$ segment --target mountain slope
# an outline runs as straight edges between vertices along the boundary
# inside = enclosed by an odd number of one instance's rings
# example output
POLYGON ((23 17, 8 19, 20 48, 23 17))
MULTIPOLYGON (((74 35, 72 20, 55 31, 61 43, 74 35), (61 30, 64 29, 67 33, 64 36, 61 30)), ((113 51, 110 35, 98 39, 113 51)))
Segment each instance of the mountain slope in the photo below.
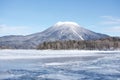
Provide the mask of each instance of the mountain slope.
POLYGON ((0 46, 4 46, 4 47, 6 46, 12 48, 21 48, 25 49, 34 48, 39 44, 45 42, 60 40, 60 41, 63 40, 94 40, 104 38, 109 37, 109 36, 91 31, 79 26, 77 23, 73 22, 59 22, 55 24, 49 28, 42 32, 37 33, 25 36, 9 36, 1 37, 0 40, 0 46))

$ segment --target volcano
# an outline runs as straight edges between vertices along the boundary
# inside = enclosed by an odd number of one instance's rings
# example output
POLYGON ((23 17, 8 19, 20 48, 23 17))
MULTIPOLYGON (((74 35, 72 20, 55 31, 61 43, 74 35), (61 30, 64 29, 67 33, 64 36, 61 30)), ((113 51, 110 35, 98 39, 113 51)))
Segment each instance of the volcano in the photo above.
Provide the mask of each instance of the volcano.
POLYGON ((13 36, 6 36, 0 37, 0 47, 14 48, 19 49, 29 49, 34 48, 38 45, 44 42, 56 41, 60 40, 58 41, 71 40, 95 40, 105 38, 110 36, 103 34, 94 32, 90 30, 86 29, 82 27, 78 24, 74 22, 57 22, 57 23, 45 30, 44 31, 29 35, 23 36, 11 35, 13 36))

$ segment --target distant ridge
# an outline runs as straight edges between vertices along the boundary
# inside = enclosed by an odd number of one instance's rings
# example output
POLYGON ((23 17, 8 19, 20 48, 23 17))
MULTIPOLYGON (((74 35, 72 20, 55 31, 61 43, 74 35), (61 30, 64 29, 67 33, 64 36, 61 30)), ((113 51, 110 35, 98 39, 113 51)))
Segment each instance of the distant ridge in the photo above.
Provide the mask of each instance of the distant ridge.
POLYGON ((49 28, 41 32, 29 35, 23 36, 16 36, 18 35, 12 36, 8 36, 0 37, 0 47, 8 48, 17 49, 33 49, 40 44, 44 42, 54 41, 58 41, 59 39, 59 41, 70 40, 93 40, 105 38, 109 37, 108 35, 97 33, 84 28, 77 24, 78 23, 72 22, 59 22, 55 24, 49 28))

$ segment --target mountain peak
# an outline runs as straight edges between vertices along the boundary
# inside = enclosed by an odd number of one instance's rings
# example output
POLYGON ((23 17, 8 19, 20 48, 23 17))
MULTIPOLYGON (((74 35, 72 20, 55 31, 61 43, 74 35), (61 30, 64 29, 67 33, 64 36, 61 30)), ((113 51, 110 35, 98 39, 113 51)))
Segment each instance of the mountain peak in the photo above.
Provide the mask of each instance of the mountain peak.
POLYGON ((42 32, 37 33, 25 36, 14 36, 0 37, 0 46, 13 48, 25 49, 25 48, 27 49, 34 48, 39 44, 43 43, 44 42, 56 41, 60 40, 58 41, 71 40, 93 40, 100 39, 104 38, 109 37, 109 36, 91 31, 79 26, 77 23, 73 22, 68 22, 68 21, 66 22, 59 22, 55 24, 49 28, 45 30, 42 32))
POLYGON ((75 22, 66 21, 64 22, 58 22, 53 26, 58 27, 75 27, 76 26, 77 27, 81 27, 75 22))

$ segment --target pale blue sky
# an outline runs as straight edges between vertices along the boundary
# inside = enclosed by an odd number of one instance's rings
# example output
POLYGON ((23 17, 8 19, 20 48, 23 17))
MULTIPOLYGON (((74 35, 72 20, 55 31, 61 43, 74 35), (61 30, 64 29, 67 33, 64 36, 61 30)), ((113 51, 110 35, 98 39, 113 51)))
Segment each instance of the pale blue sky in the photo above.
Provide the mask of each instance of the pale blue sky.
POLYGON ((72 21, 77 23, 83 27, 84 27, 93 31, 106 34, 113 36, 120 36, 120 0, 0 0, 0 36, 11 35, 17 35, 30 34, 42 31, 46 29, 51 26, 60 21, 72 21))

